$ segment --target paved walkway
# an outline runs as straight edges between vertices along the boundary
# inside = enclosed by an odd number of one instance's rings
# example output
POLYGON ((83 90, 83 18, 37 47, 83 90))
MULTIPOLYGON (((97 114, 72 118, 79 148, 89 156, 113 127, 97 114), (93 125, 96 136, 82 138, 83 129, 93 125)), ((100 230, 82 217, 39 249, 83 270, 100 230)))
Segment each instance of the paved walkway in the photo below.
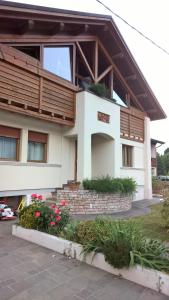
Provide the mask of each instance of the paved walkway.
POLYGON ((162 295, 123 279, 121 279, 105 272, 76 261, 72 259, 71 260, 59 254, 44 248, 15 237, 11 235, 11 221, 0 222, 0 299, 3 300, 86 300, 167 300, 169 297, 162 295))
MULTIPOLYGON (((152 211, 151 210, 150 205, 157 204, 161 202, 161 199, 159 198, 154 198, 151 200, 144 200, 136 201, 132 202, 132 209, 128 211, 124 212, 117 213, 113 213, 110 215, 111 214, 106 214, 106 216, 109 216, 113 218, 125 218, 136 217, 148 214, 152 211)), ((74 218, 84 220, 89 219, 93 219, 98 215, 94 215, 94 214, 92 215, 78 215, 74 216, 74 218)))

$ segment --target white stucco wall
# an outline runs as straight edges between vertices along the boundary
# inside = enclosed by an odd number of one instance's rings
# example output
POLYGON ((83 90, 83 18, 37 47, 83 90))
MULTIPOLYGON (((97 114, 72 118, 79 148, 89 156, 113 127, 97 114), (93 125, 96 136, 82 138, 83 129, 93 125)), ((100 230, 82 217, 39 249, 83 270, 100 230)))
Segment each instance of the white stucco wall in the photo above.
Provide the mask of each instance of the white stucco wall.
POLYGON ((101 173, 104 176, 108 175, 108 174, 113 177, 114 175, 114 170, 113 155, 114 149, 113 151, 114 144, 114 140, 104 136, 100 135, 96 135, 92 136, 92 178, 100 176, 101 173))
POLYGON ((144 199, 144 189, 145 179, 144 152, 144 144, 142 143, 137 142, 124 139, 122 139, 120 140, 121 146, 121 154, 122 152, 122 146, 123 144, 128 145, 133 147, 133 166, 131 167, 123 167, 122 164, 122 160, 121 162, 121 166, 120 175, 122 178, 126 177, 130 177, 134 178, 137 184, 137 192, 135 195, 133 200, 139 200, 144 199))
POLYGON ((137 191, 135 200, 152 198, 151 181, 151 155, 149 125, 149 119, 145 118, 145 142, 141 143, 123 139, 120 139, 120 107, 112 102, 97 96, 91 93, 83 91, 77 94, 76 105, 76 118, 75 125, 72 129, 47 122, 3 111, 0 111, 0 124, 3 125, 21 128, 20 158, 20 162, 6 162, 0 161, 0 193, 4 191, 15 191, 15 196, 20 190, 34 191, 42 189, 51 190, 61 186, 69 180, 73 180, 75 173, 75 140, 77 139, 78 143, 77 162, 77 180, 81 181, 85 178, 90 178, 102 175, 109 175, 115 177, 133 177, 137 183, 137 191), (28 130, 37 131, 47 133, 49 137, 48 148, 47 163, 27 163, 28 130), (122 144, 133 146, 133 168, 122 168, 122 144), (110 123, 105 123, 98 120, 98 111, 110 115, 110 123))
POLYGON ((3 111, 0 111, 0 124, 3 125, 19 128, 21 129, 20 154, 20 159, 18 162, 4 161, 0 161, 0 196, 4 191, 9 191, 11 196, 11 190, 16 194, 20 194, 22 189, 28 193, 30 189, 35 191, 41 189, 50 190, 59 187, 69 179, 73 179, 72 162, 72 157, 74 157, 72 142, 72 140, 68 140, 63 139, 62 127, 55 124, 38 120, 34 118, 22 117, 24 116, 3 111), (27 163, 28 130, 43 132, 48 134, 47 163, 27 163), (62 163, 63 165, 63 172, 62 169, 62 163))
MULTIPOLYGON (((83 91, 77 94, 76 107, 76 120, 75 127, 64 134, 67 136, 78 136, 78 159, 77 163, 78 167, 77 178, 80 182, 85 178, 92 178, 92 134, 104 134, 115 141, 115 143, 107 143, 108 151, 110 155, 104 154, 104 162, 105 166, 109 166, 107 174, 112 176, 119 177, 120 175, 120 114, 120 107, 112 102, 102 98, 98 97, 91 93, 83 91), (110 123, 105 123, 98 120, 98 112, 101 112, 110 115, 110 123)), ((95 149, 96 152, 96 146, 95 149)))

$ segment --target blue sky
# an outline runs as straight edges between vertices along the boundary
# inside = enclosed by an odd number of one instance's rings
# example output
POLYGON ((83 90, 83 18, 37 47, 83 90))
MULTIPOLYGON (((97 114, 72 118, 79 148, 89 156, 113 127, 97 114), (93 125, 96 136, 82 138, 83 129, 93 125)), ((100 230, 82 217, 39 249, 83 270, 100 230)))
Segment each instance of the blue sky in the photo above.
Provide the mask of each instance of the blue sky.
MULTIPOLYGON (((168 56, 155 47, 150 43, 142 38, 135 32, 121 21, 113 16, 113 17, 125 40, 136 60, 146 79, 166 113, 169 117, 169 94, 168 90, 169 82, 169 56, 168 56)), ((169 4, 168 0, 148 0, 137 1, 135 0, 103 0, 109 7, 128 21, 163 47, 169 52, 169 17, 168 19, 169 4)), ((60 8, 106 14, 111 14, 94 0, 87 1, 57 0, 21 0, 15 1, 11 0, 11 2, 18 2, 60 8)), ((168 132, 169 128, 169 119, 151 122, 151 137, 167 142, 164 146, 160 147, 158 151, 162 152, 167 147, 169 147, 169 136, 168 132)))

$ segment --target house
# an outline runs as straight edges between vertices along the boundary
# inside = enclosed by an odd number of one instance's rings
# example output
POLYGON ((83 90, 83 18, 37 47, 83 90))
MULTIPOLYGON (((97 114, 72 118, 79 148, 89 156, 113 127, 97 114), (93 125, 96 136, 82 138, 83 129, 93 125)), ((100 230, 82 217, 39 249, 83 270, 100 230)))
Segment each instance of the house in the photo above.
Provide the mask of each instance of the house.
POLYGON ((166 143, 163 142, 155 139, 151 139, 151 164, 152 176, 157 176, 157 148, 163 145, 164 144, 166 143))
POLYGON ((69 11, 23 4, 0 1, 0 197, 8 197, 16 200, 22 196, 28 196, 34 192, 42 194, 51 192, 69 181, 74 180, 82 182, 83 178, 90 178, 107 174, 114 177, 134 177, 137 183, 137 192, 135 199, 148 199, 152 197, 151 172, 150 121, 162 119, 166 117, 164 112, 135 61, 111 16, 69 11), (99 83, 106 88, 107 95, 99 96, 89 90, 92 82, 96 89, 99 83))

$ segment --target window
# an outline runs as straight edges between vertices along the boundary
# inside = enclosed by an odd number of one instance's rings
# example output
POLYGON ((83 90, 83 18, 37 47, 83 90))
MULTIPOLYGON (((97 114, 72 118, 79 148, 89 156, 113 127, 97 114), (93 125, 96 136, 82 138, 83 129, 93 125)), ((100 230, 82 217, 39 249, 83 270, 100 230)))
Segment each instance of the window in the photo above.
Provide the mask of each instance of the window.
POLYGON ((15 160, 13 161, 19 160, 19 149, 20 133, 20 129, 4 126, 0 125, 0 160, 15 160))
POLYGON ((122 157, 123 167, 132 167, 133 165, 133 147, 131 146, 126 145, 122 145, 122 157))
POLYGON ((44 47, 44 68, 49 71, 65 79, 70 81, 72 80, 71 61, 71 47, 65 46, 63 47, 44 47))
POLYGON ((48 135, 46 134, 37 132, 29 131, 28 134, 28 159, 26 159, 30 162, 46 162, 47 160, 47 143, 48 135))

